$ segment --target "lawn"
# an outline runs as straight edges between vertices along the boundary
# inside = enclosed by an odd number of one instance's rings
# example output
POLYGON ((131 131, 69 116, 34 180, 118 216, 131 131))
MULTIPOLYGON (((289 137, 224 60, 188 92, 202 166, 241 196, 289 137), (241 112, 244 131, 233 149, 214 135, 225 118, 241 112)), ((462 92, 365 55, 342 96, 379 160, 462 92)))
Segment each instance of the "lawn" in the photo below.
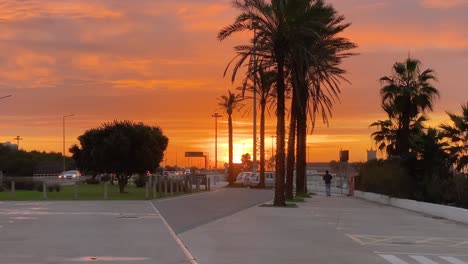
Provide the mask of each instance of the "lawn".
MULTIPOLYGON (((118 185, 108 185, 108 200, 145 200, 145 188, 138 188, 133 185, 126 186, 125 193, 121 194, 119 191, 118 185)), ((104 200, 104 185, 100 184, 81 184, 77 186, 78 200, 104 200)), ((0 200, 17 200, 21 201, 30 200, 44 200, 42 192, 36 191, 16 190, 14 194, 8 191, 0 192, 0 200)), ((74 185, 69 185, 67 186, 61 186, 60 192, 53 191, 47 193, 47 200, 74 200, 74 185)), ((157 198, 163 197, 163 193, 158 193, 157 198)), ((184 193, 174 193, 174 195, 180 195, 184 193)), ((151 191, 150 196, 151 198, 151 191)))

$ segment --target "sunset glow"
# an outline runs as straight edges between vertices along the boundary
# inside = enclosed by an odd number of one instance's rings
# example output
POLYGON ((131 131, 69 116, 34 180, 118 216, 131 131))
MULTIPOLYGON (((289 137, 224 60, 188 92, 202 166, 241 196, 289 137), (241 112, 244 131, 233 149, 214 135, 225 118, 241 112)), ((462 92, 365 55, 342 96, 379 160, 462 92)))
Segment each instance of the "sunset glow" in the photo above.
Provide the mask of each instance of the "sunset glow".
MULTIPOLYGON (((102 1, 80 0, 38 0, 0 1, 0 97, 12 93, 13 97, 0 100, 0 142, 11 141, 18 135, 24 138, 20 143, 21 149, 62 152, 62 116, 73 113, 73 117, 66 119, 66 148, 77 143, 77 137, 89 129, 110 121, 127 119, 159 126, 170 139, 164 163, 168 165, 198 166, 204 162, 184 158, 184 151, 201 151, 209 153, 210 166, 214 166, 215 152, 215 126, 212 114, 217 111, 224 116, 218 120, 218 168, 227 161, 228 151, 227 115, 219 109, 217 98, 228 90, 234 91, 236 87, 223 73, 227 64, 234 55, 232 47, 248 38, 247 34, 220 43, 216 38, 219 29, 231 23, 237 13, 230 5, 230 0, 138 0, 130 1, 108 0, 102 1)), ((468 15, 468 0, 396 0, 392 1, 370 0, 331 0, 337 9, 352 25, 345 35, 359 45, 359 55, 347 60, 345 64, 351 84, 343 83, 340 101, 335 103, 333 117, 328 126, 318 122, 313 134, 308 136, 308 161, 327 161, 338 158, 339 149, 349 149, 351 161, 366 160, 366 150, 372 147, 370 123, 386 117, 380 109, 379 77, 390 74, 393 62, 404 60, 409 54, 423 62, 425 68, 433 68, 437 74, 438 82, 435 86, 441 91, 441 98, 435 104, 435 112, 429 114, 431 127, 447 120, 445 111, 457 112, 468 96, 468 15)), ((252 153, 252 113, 249 101, 244 111, 234 113, 234 162, 239 162, 243 153, 252 153)), ((271 154, 271 146, 276 122, 273 111, 268 115, 265 143, 267 159, 271 154)))

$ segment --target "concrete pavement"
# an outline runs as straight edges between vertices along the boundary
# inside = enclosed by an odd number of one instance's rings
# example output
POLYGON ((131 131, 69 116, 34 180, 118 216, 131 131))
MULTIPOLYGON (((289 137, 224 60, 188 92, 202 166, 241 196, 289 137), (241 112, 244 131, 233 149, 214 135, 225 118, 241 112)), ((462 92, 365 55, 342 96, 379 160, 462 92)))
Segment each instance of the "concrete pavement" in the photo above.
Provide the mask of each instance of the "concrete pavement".
POLYGON ((353 198, 336 196, 329 198, 317 194, 304 203, 300 203, 298 208, 286 208, 254 207, 179 234, 180 237, 197 261, 204 264, 239 263, 260 263, 277 264, 290 263, 315 263, 412 264, 416 263, 421 264, 447 263, 464 264, 468 263, 468 226, 441 219, 437 219, 409 211, 376 204, 353 198))

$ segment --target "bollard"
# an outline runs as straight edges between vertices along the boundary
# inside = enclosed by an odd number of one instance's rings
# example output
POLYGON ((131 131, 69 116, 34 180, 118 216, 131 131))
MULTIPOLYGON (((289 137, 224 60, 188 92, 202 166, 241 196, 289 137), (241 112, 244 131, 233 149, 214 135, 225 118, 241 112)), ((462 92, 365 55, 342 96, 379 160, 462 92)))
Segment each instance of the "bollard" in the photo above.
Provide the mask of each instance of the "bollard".
POLYGON ((211 178, 212 177, 208 178, 208 191, 212 190, 211 189, 211 178))
POLYGON ((169 179, 169 182, 170 196, 174 195, 173 194, 173 183, 172 179, 169 179))
POLYGON ((78 198, 78 193, 77 189, 78 187, 76 182, 74 185, 74 191, 73 189, 74 193, 74 200, 77 200, 78 198))
POLYGON ((192 187, 193 189, 191 178, 188 179, 189 192, 192 192, 192 187))
POLYGON ((196 177, 196 191, 200 191, 200 181, 199 177, 196 177))
POLYGON ((43 199, 47 199, 47 187, 45 182, 43 182, 43 199))
POLYGON ((175 182, 175 192, 176 194, 179 193, 179 189, 180 181, 177 179, 175 182))
POLYGON ((11 191, 14 195, 15 191, 15 181, 11 181, 11 191))
POLYGON ((149 198, 149 183, 150 182, 146 181, 145 186, 145 199, 148 200, 149 198))
POLYGON ((104 199, 107 200, 108 198, 108 182, 105 182, 104 185, 104 199))
POLYGON ((168 185, 167 187, 168 179, 165 179, 164 182, 164 196, 167 196, 168 190, 168 185))
POLYGON ((156 196, 157 191, 156 193, 157 180, 157 176, 151 176, 154 177, 152 183, 152 198, 154 199, 158 198, 156 196))

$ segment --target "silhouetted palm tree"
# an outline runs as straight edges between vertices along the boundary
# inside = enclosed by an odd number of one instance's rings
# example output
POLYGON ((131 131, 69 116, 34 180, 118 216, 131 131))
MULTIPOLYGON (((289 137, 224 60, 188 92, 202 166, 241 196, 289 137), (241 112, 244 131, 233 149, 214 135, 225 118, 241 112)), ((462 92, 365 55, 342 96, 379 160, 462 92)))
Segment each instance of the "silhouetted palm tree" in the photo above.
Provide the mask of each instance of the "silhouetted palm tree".
POLYGON ((457 115, 449 112, 447 112, 453 125, 445 124, 440 126, 442 130, 442 134, 448 141, 450 145, 447 149, 450 154, 450 158, 451 162, 455 165, 456 170, 460 172, 468 172, 468 101, 466 104, 461 106, 462 110, 461 114, 457 115))
POLYGON ((228 90, 228 94, 220 96, 218 105, 220 106, 223 111, 225 111, 228 116, 228 120, 229 148, 229 173, 228 180, 231 185, 234 181, 233 168, 233 132, 232 115, 234 111, 242 108, 242 95, 238 94, 235 94, 228 90))
POLYGON ((421 72, 421 61, 409 57, 406 61, 402 63, 398 62, 393 65, 393 72, 391 76, 385 76, 380 79, 383 86, 380 91, 382 98, 382 106, 392 111, 387 111, 390 118, 394 119, 397 128, 396 133, 395 150, 395 154, 404 158, 408 156, 410 149, 410 125, 413 120, 418 118, 420 113, 425 113, 426 109, 432 111, 433 102, 439 95, 439 91, 430 83, 436 80, 433 69, 427 69, 421 72))

